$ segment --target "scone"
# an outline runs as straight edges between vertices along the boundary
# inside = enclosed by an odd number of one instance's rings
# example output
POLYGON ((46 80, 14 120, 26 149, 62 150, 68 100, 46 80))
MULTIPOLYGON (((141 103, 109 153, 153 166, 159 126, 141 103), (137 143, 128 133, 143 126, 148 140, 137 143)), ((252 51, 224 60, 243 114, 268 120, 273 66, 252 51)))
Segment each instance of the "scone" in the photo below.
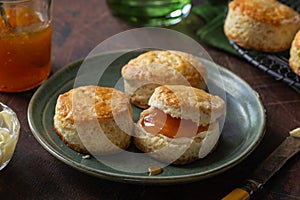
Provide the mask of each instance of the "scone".
POLYGON ((165 85, 157 87, 149 100, 150 107, 142 112, 135 128, 135 133, 134 142, 137 148, 155 158, 164 162, 176 164, 186 164, 207 156, 213 150, 217 143, 220 135, 218 118, 225 115, 225 103, 220 97, 209 94, 203 90, 188 86, 178 85, 165 85))
POLYGON ((82 153, 103 154, 107 154, 117 152, 127 148, 130 144, 133 125, 132 120, 132 112, 129 98, 124 94, 116 89, 97 86, 83 86, 72 89, 58 97, 55 109, 54 122, 54 129, 57 134, 68 146, 74 150, 82 153))
POLYGON ((290 53, 289 64, 291 68, 294 72, 300 76, 300 31, 298 31, 292 43, 291 50, 290 48, 290 53))
POLYGON ((291 8, 275 0, 234 0, 229 3, 227 16, 225 20, 224 29, 226 36, 239 45, 244 48, 267 52, 276 52, 285 50, 290 48, 291 43, 300 26, 300 17, 298 13, 291 8))
POLYGON ((188 85, 199 88, 206 88, 206 69, 199 60, 192 55, 187 53, 176 51, 150 51, 140 55, 138 57, 131 60, 122 68, 122 75, 124 79, 124 87, 125 93, 131 97, 132 103, 141 108, 148 108, 148 101, 154 90, 158 86, 167 84, 170 85, 178 85, 176 84, 188 85))

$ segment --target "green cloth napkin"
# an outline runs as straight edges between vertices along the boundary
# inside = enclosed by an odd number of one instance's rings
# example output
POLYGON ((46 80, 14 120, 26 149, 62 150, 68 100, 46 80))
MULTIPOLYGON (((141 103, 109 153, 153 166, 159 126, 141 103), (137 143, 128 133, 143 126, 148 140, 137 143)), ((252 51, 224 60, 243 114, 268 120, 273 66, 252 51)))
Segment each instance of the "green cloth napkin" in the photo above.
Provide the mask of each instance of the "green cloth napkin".
POLYGON ((223 30, 223 26, 227 8, 227 1, 213 0, 208 0, 203 3, 204 4, 198 5, 193 7, 193 13, 202 18, 205 24, 205 25, 198 29, 196 33, 200 40, 209 45, 232 54, 236 56, 240 56, 238 52, 232 47, 228 41, 227 37, 225 35, 223 30))
POLYGON ((300 94, 300 89, 294 86, 292 86, 293 89, 299 94, 300 94))

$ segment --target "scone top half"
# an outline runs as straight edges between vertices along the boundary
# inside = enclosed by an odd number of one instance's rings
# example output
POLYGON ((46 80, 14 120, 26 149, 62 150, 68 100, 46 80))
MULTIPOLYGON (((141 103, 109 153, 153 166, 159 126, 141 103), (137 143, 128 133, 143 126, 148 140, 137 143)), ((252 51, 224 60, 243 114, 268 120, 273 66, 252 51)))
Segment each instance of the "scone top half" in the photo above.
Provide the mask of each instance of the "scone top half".
POLYGON ((98 120, 111 119, 115 115, 119 115, 125 112, 131 112, 131 110, 127 96, 121 92, 113 88, 104 87, 98 86, 83 86, 71 90, 59 96, 57 103, 56 109, 56 113, 73 123, 78 122, 85 122, 96 119, 98 120))
POLYGON ((234 0, 229 3, 228 11, 224 26, 224 32, 229 38, 239 45, 245 48, 268 52, 276 52, 285 50, 290 48, 291 43, 295 34, 300 27, 300 16, 295 10, 275 0, 234 0))
POLYGON ((148 101, 154 90, 157 86, 164 85, 187 85, 199 88, 206 88, 206 75, 207 77, 206 69, 198 59, 192 55, 184 52, 165 50, 167 51, 159 50, 155 50, 144 53, 129 61, 122 69, 122 75, 124 79, 124 85, 125 93, 129 95, 131 98, 132 103, 139 107, 144 108, 148 108, 148 101))
POLYGON ((257 21, 276 26, 279 26, 287 24, 292 24, 299 21, 299 17, 297 12, 291 8, 286 5, 283 4, 276 0, 235 0, 229 3, 229 8, 236 11, 239 11, 242 15, 247 16, 257 21))
POLYGON ((180 85, 165 85, 157 88, 149 100, 150 108, 156 108, 160 110, 174 118, 181 119, 190 120, 194 122, 197 126, 206 125, 216 121, 219 117, 225 114, 225 105, 224 101, 220 97, 211 95, 203 90, 192 87, 180 85))

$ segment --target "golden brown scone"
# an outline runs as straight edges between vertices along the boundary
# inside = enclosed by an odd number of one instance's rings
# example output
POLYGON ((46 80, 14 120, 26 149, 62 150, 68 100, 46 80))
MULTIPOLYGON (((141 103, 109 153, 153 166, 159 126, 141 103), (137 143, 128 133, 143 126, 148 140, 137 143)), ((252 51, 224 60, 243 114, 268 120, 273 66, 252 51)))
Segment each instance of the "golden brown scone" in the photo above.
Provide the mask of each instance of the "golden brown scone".
POLYGON ((234 0, 229 3, 228 13, 224 25, 224 31, 228 38, 244 48, 267 52, 276 52, 285 50, 290 48, 294 36, 300 26, 300 17, 298 13, 291 8, 275 0, 234 0))
POLYGON ((208 124, 212 121, 214 121, 224 114, 225 110, 224 100, 217 96, 214 96, 204 91, 204 90, 182 85, 166 85, 157 88, 149 100, 149 106, 157 108, 161 110, 165 113, 175 118, 179 118, 191 120, 198 125, 208 124))
POLYGON ((200 89, 181 85, 164 85, 156 88, 149 101, 150 108, 145 110, 141 113, 140 120, 136 123, 135 132, 134 143, 140 150, 161 161, 180 165, 189 163, 204 157, 208 155, 213 150, 217 143, 220 135, 219 124, 218 119, 225 114, 225 103, 220 97, 211 95, 200 89))
POLYGON ((139 107, 144 108, 148 108, 148 101, 155 88, 160 85, 170 84, 174 85, 176 84, 189 85, 200 88, 205 88, 206 84, 206 69, 199 60, 192 55, 187 53, 176 51, 160 51, 149 51, 129 61, 122 69, 122 75, 124 79, 124 83, 125 93, 129 95, 131 98, 132 103, 139 107))
POLYGON ((291 68, 294 72, 300 76, 300 31, 298 31, 292 43, 291 50, 290 48, 290 53, 289 64, 291 68))
POLYGON ((58 97, 55 109, 54 122, 54 129, 57 134, 68 146, 74 150, 82 153, 105 154, 117 152, 127 148, 130 143, 131 137, 130 135, 133 127, 132 122, 132 111, 130 105, 129 98, 123 93, 112 88, 108 88, 99 86, 81 86, 62 94, 58 97))

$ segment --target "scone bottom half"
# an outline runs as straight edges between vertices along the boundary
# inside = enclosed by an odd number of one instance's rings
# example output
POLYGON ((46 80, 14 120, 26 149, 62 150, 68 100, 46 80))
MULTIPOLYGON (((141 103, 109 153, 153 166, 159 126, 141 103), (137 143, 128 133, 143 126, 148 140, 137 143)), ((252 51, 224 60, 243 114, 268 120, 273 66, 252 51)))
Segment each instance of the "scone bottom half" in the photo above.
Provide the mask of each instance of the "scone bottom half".
POLYGON ((214 149, 218 142, 220 134, 218 119, 226 113, 225 103, 220 97, 209 94, 203 90, 187 86, 177 85, 164 85, 156 88, 149 101, 150 107, 142 112, 140 118, 135 127, 135 132, 134 143, 140 150, 161 161, 180 165, 190 163, 206 156, 214 149))
POLYGON ((54 122, 54 129, 56 133, 69 148, 81 153, 104 154, 115 153, 127 148, 130 144, 131 140, 131 134, 133 129, 132 116, 132 112, 129 99, 126 95, 116 89, 98 86, 83 86, 72 89, 58 97, 55 109, 54 122))
POLYGON ((170 50, 154 50, 142 54, 137 57, 130 60, 122 69, 122 76, 124 79, 124 89, 126 94, 130 96, 132 103, 138 107, 144 109, 149 107, 148 103, 150 97, 153 93, 155 88, 161 85, 186 85, 202 89, 206 88, 207 71, 204 65, 200 61, 200 60, 191 54, 183 52, 170 50))

